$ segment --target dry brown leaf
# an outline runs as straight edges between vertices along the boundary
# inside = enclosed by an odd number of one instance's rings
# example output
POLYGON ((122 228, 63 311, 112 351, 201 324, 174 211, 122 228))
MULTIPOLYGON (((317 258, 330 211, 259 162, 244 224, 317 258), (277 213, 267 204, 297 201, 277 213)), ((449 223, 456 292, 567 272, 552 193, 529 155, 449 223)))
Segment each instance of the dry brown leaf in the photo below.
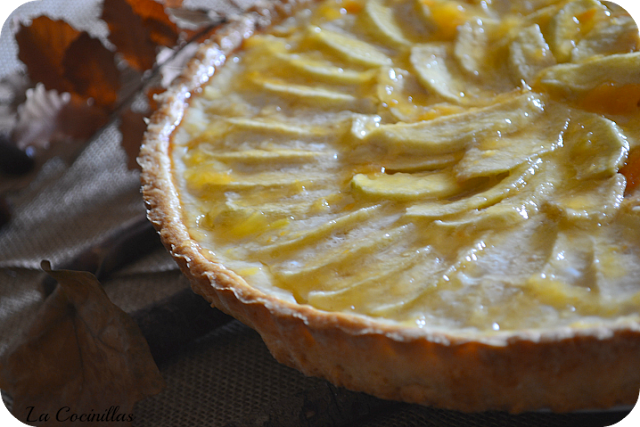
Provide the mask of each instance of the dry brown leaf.
POLYGON ((85 32, 79 32, 63 21, 54 21, 44 15, 33 20, 30 26, 21 25, 16 37, 19 49, 19 59, 26 65, 31 81, 43 83, 47 89, 55 90, 61 93, 66 92, 74 93, 86 99, 93 98, 96 103, 109 107, 115 104, 120 86, 120 73, 115 64, 114 53, 110 51, 97 39, 92 38, 85 32))
POLYGON ((152 68, 155 62, 157 45, 172 46, 177 42, 179 32, 176 25, 170 21, 162 5, 152 0, 104 0, 102 18, 108 25, 110 32, 109 39, 132 67, 140 71, 152 68))
POLYGON ((117 100, 120 87, 120 73, 115 63, 115 54, 104 47, 98 39, 92 38, 84 31, 70 45, 65 51, 63 60, 64 76, 72 85, 74 92, 86 99, 93 98, 97 104, 113 108, 117 100))
POLYGON ((35 82, 41 82, 49 89, 54 89, 60 92, 66 92, 72 89, 70 83, 63 78, 64 72, 63 60, 65 52, 72 42, 78 38, 80 33, 64 21, 53 20, 45 16, 34 18, 30 26, 21 25, 15 36, 19 49, 18 57, 27 67, 31 80, 35 82))
POLYGON ((157 45, 170 47, 175 45, 178 39, 179 31, 175 23, 170 20, 163 5, 154 0, 126 0, 131 6, 134 12, 142 18, 143 25, 150 31, 151 38, 157 45))
POLYGON ((121 144, 127 154, 128 162, 127 167, 131 170, 140 169, 136 159, 137 159, 144 134, 147 127, 145 120, 150 114, 144 114, 128 110, 121 114, 121 120, 120 129, 122 136, 121 144))
POLYGON ((103 7, 102 18, 108 25, 110 32, 109 39, 116 47, 118 51, 131 66, 140 72, 152 68, 155 62, 156 48, 156 44, 153 42, 147 29, 143 27, 141 18, 133 12, 132 8, 126 0, 105 0, 103 7))
POLYGON ((48 261, 41 266, 60 283, 55 292, 45 301, 34 322, 15 345, 0 358, 0 387, 13 396, 13 416, 32 425, 117 426, 130 425, 134 403, 146 397, 159 393, 165 384, 150 353, 148 346, 137 325, 130 317, 111 302, 94 276, 85 272, 51 271, 48 261))
POLYGON ((94 104, 88 102, 72 94, 68 102, 59 112, 57 116, 57 120, 59 132, 57 137, 52 138, 52 143, 61 143, 68 139, 74 139, 88 142, 109 120, 109 115, 108 111, 94 104))

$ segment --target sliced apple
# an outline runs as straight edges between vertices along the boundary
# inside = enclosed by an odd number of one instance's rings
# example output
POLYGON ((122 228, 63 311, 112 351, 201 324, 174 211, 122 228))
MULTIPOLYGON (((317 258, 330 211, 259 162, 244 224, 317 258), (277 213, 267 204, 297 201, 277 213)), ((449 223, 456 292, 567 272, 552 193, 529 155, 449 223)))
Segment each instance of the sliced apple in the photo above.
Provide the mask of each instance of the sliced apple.
POLYGON ((411 152, 417 151, 433 154, 451 153, 465 148, 471 140, 485 137, 490 134, 509 134, 515 132, 532 123, 544 110, 544 98, 534 93, 525 93, 484 108, 471 109, 463 113, 450 115, 435 119, 415 123, 379 124, 381 118, 374 116, 354 116, 351 132, 354 141, 380 144, 396 151, 411 152))
POLYGON ((293 150, 281 149, 279 150, 254 150, 232 151, 211 154, 211 158, 227 163, 264 164, 298 163, 299 162, 310 162, 323 157, 332 157, 334 153, 297 150, 293 150))
POLYGON ((412 156, 400 156, 392 158, 386 157, 382 163, 387 172, 417 172, 432 171, 446 168, 454 165, 460 158, 462 154, 456 153, 433 156, 426 156, 422 157, 412 156))
POLYGON ((638 26, 631 16, 624 16, 612 17, 603 20, 581 40, 572 51, 572 62, 581 62, 598 55, 607 55, 631 52, 638 49, 638 26))
POLYGON ((532 164, 529 163, 521 165, 512 171, 510 175, 489 189, 463 199, 451 202, 446 202, 438 201, 418 204, 408 207, 405 216, 435 219, 490 206, 508 197, 518 193, 534 175, 542 162, 539 160, 532 164))
POLYGON ((415 200, 437 198, 445 198, 461 192, 462 188, 458 183, 454 175, 450 172, 437 172, 439 173, 413 174, 397 173, 392 175, 384 174, 369 176, 361 174, 355 175, 351 181, 351 185, 354 190, 371 197, 377 198, 398 200, 402 201, 407 200, 415 200))
POLYGON ((543 70, 540 74, 539 81, 542 87, 552 92, 574 97, 583 95, 603 85, 623 86, 628 85, 636 85, 640 83, 640 78, 637 71, 640 67, 640 51, 626 54, 618 54, 602 57, 598 57, 589 61, 576 64, 561 64, 543 70))
POLYGON ((581 111, 575 111, 572 118, 576 124, 570 128, 565 137, 565 144, 570 150, 571 164, 575 167, 577 179, 591 179, 616 174, 626 161, 630 146, 620 127, 614 122, 600 115, 581 111))
POLYGON ((287 123, 279 120, 258 119, 254 119, 235 117, 225 119, 225 123, 229 124, 231 129, 253 131, 258 132, 263 134, 300 137, 313 137, 324 136, 332 132, 331 127, 323 126, 313 126, 287 123))
POLYGON ((330 236, 335 233, 339 232, 343 233, 350 229, 355 227, 366 221, 380 211, 382 205, 375 205, 368 207, 362 208, 356 211, 335 218, 314 228, 306 229, 301 232, 286 236, 286 240, 262 247, 252 254, 259 257, 267 256, 272 257, 280 257, 292 251, 303 249, 307 245, 315 243, 330 236))
POLYGON ((346 61, 356 64, 372 67, 377 67, 387 65, 392 65, 392 60, 379 49, 372 45, 356 38, 318 27, 312 27, 309 31, 310 37, 323 45, 346 61))
POLYGON ((406 242, 411 233, 416 229, 411 223, 394 228, 379 230, 361 238, 344 241, 341 245, 334 246, 329 249, 316 254, 301 266, 299 261, 294 264, 288 263, 272 264, 271 269, 273 273, 283 284, 297 295, 304 298, 310 290, 331 289, 331 278, 335 279, 337 274, 343 273, 346 275, 352 268, 355 259, 361 261, 372 254, 377 253, 393 245, 406 242))
POLYGON ((336 282, 331 290, 310 292, 308 296, 308 302, 318 308, 334 311, 354 311, 365 314, 377 316, 382 316, 391 306, 411 300, 424 289, 428 279, 436 275, 442 268, 435 254, 428 247, 403 253, 392 259, 388 258, 382 258, 360 274, 336 282))
POLYGON ((509 64, 512 74, 522 81, 527 83, 531 83, 540 71, 557 63, 541 31, 539 26, 535 24, 521 31, 510 45, 509 64))
POLYGON ((622 174, 616 174, 611 177, 598 180, 590 180, 578 183, 573 188, 569 188, 563 191, 547 203, 549 206, 559 211, 561 217, 569 222, 577 225, 598 224, 610 223, 618 212, 624 197, 624 193, 626 185, 626 180, 622 174))
POLYGON ((404 35, 394 16, 391 8, 384 6, 382 0, 369 0, 365 5, 362 16, 366 23, 366 27, 370 33, 383 42, 393 46, 406 46, 411 43, 404 35))
POLYGON ((256 79, 253 81, 267 91, 288 99, 306 104, 315 106, 332 107, 340 106, 347 107, 355 105, 358 99, 355 96, 342 92, 325 89, 324 88, 278 82, 261 79, 256 79))
POLYGON ((458 35, 454 47, 453 53, 459 64, 461 69, 473 76, 478 76, 481 74, 488 55, 487 48, 488 39, 487 30, 482 20, 477 20, 469 21, 458 28, 458 35))
POLYGON ((510 135, 492 136, 479 140, 465 152, 463 157, 454 169, 459 180, 465 180, 496 175, 507 172, 521 164, 529 161, 534 157, 550 152, 564 145, 564 136, 569 126, 570 120, 564 107, 556 108, 553 104, 546 113, 537 121, 534 129, 527 129, 510 135))
POLYGON ((195 191, 200 192, 210 190, 239 191, 244 190, 266 188, 298 188, 301 192, 306 186, 310 186, 315 183, 325 181, 327 178, 325 174, 316 174, 316 176, 305 175, 304 178, 276 172, 271 172, 259 173, 246 176, 241 176, 228 173, 223 173, 208 171, 190 170, 185 175, 190 188, 195 191))
POLYGON ((569 2, 558 12, 550 22, 549 31, 550 34, 549 41, 554 54, 559 63, 563 63, 571 60, 573 49, 580 41, 585 33, 586 35, 593 26, 593 21, 596 20, 598 15, 606 16, 607 10, 603 4, 596 0, 579 0, 569 2))
POLYGON ((426 89, 435 93, 449 101, 458 103, 462 102, 468 88, 461 78, 457 78, 451 71, 450 59, 448 59, 451 55, 449 46, 442 43, 429 43, 431 44, 414 45, 411 50, 410 61, 416 72, 419 81, 426 89))
POLYGON ((328 62, 324 62, 308 58, 301 54, 279 54, 275 56, 296 71, 316 79, 320 82, 339 84, 361 84, 369 82, 375 77, 375 73, 368 71, 356 71, 336 66, 328 62))

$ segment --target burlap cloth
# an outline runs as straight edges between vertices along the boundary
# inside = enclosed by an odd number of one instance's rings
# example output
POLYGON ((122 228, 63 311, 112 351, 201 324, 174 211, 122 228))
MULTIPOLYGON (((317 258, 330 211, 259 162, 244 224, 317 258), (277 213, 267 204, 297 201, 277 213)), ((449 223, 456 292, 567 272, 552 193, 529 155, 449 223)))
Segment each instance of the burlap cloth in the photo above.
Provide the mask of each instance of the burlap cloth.
MULTIPOLYGON (((126 155, 121 147, 117 123, 110 126, 94 140, 70 167, 58 160, 50 161, 29 187, 9 197, 14 209, 14 220, 0 231, 0 354, 29 321, 43 300, 39 285, 43 274, 39 268, 41 260, 48 259, 55 265, 91 244, 114 228, 145 211, 140 197, 138 172, 126 170, 126 155)), ((257 333, 236 321, 213 332, 189 346, 179 357, 161 368, 168 387, 161 394, 140 402, 135 409, 135 426, 183 426, 202 425, 221 426, 264 412, 287 401, 290 397, 307 389, 325 386, 324 380, 305 377, 296 371, 278 364, 271 356, 257 333)), ((608 413, 564 414, 534 413, 515 416, 495 412, 470 415, 412 405, 395 405, 385 411, 357 421, 360 426, 508 426, 535 426, 608 425, 620 419, 608 413)), ((105 290, 114 302, 126 311, 134 311, 185 288, 188 284, 170 257, 161 249, 119 272, 103 283, 105 290)), ((64 18, 77 28, 104 38, 108 31, 104 23, 97 21, 100 11, 100 0, 43 0, 23 5, 12 17, 21 20, 44 13, 54 18, 64 18)), ((0 78, 22 68, 16 56, 16 45, 6 23, 0 41, 0 78)), ((221 11, 236 11, 253 0, 244 0, 231 3, 217 3, 221 11)), ((184 4, 197 5, 211 2, 195 0, 184 4)))

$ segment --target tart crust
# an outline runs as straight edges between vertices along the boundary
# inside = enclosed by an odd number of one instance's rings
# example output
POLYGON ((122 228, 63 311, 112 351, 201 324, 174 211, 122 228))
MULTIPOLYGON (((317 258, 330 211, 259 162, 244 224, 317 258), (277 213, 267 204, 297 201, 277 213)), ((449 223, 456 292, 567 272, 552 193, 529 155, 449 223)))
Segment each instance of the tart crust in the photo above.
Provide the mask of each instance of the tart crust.
POLYGON ((182 220, 182 210, 171 170, 170 141, 188 106, 190 96, 201 88, 225 62, 226 57, 241 46, 244 40, 256 32, 291 14, 311 0, 280 0, 270 3, 259 3, 246 13, 220 28, 215 37, 201 46, 183 74, 163 96, 161 107, 151 119, 138 160, 142 168, 142 189, 150 220, 159 232, 166 247, 191 282, 193 290, 215 306, 258 331, 276 360, 308 375, 322 377, 339 386, 372 394, 379 397, 463 411, 505 410, 513 413, 543 409, 562 412, 584 409, 599 409, 636 403, 640 386, 640 371, 636 368, 640 355, 640 324, 628 323, 613 327, 548 329, 543 331, 525 330, 471 338, 467 336, 402 326, 348 314, 323 312, 307 305, 295 304, 261 292, 219 262, 210 262, 197 242, 192 239, 182 220))

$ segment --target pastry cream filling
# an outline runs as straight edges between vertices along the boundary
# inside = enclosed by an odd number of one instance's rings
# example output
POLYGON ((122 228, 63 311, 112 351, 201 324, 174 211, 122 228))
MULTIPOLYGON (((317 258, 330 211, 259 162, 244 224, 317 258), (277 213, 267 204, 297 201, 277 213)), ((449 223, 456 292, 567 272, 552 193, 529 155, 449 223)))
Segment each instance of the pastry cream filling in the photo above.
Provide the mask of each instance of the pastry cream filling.
POLYGON ((173 140, 172 154, 189 232, 209 254, 259 289, 322 310, 367 316, 414 326, 489 332, 609 323, 640 319, 640 198, 620 171, 640 139, 640 57, 637 28, 631 18, 615 5, 594 0, 570 1, 327 0, 248 40, 193 100, 173 140))

